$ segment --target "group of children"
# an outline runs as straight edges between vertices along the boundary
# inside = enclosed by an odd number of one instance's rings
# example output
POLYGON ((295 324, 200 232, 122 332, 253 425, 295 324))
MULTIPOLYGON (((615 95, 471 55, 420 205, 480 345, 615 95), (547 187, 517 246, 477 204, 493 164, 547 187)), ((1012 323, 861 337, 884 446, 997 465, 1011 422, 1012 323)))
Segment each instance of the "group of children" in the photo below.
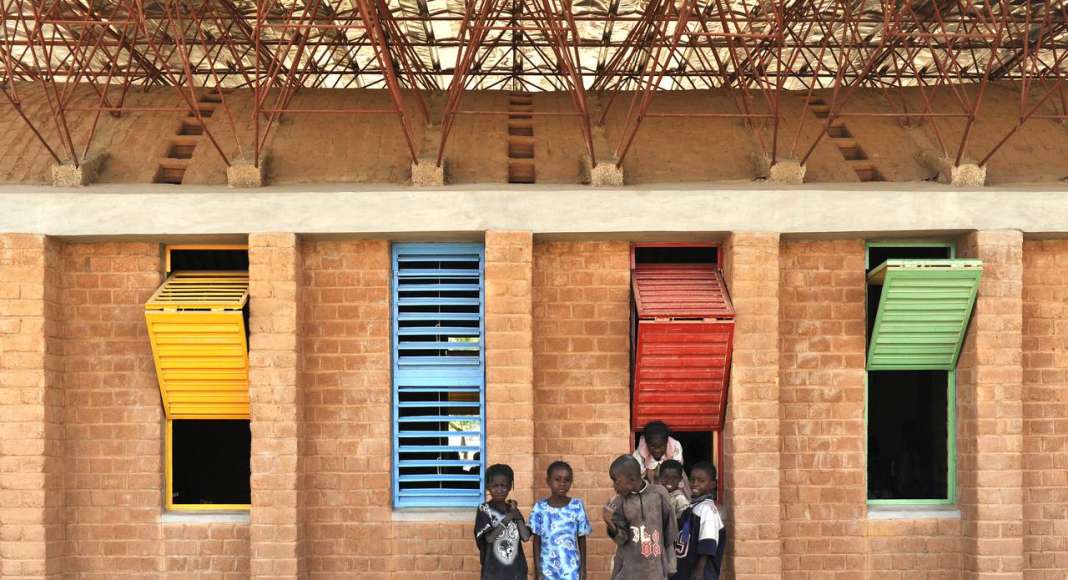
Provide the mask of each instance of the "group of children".
MULTIPOLYGON (((688 478, 682 465, 682 448, 661 421, 648 424, 633 455, 621 455, 608 468, 616 495, 602 508, 608 535, 617 546, 613 563, 612 580, 719 580, 726 529, 715 503, 717 486, 716 467, 705 460, 692 466, 688 478)), ((593 532, 582 500, 568 496, 574 479, 571 466, 559 460, 546 469, 550 496, 535 503, 527 524, 515 501, 507 499, 514 482, 514 473, 508 465, 494 464, 486 470, 486 489, 491 499, 477 508, 474 532, 480 555, 483 580, 516 580, 529 578, 522 543, 533 538, 535 580, 586 580, 586 537, 593 532)))

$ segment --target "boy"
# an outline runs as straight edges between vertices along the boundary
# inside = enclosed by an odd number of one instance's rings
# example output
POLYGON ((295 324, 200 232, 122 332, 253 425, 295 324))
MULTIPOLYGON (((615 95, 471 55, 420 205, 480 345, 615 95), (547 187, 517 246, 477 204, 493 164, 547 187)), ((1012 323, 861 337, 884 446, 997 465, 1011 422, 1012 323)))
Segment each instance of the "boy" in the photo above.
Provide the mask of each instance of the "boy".
POLYGON ((617 546, 613 564, 612 580, 665 580, 675 572, 675 553, 672 547, 672 539, 677 536, 677 521, 667 492, 662 486, 644 481, 640 464, 631 455, 624 455, 617 458, 610 467, 610 475, 617 495, 604 508, 603 517, 608 529, 608 533, 617 546))
MULTIPOLYGON (((643 430, 643 434, 633 455, 644 471, 644 476, 647 481, 654 482, 658 480, 660 469, 664 462, 668 460, 674 460, 681 464, 684 462, 682 447, 679 441, 669 436, 669 427, 662 421, 654 421, 647 424, 643 430)), ((684 472, 679 486, 689 498, 691 493, 687 477, 684 472)))
POLYGON ((680 517, 682 513, 690 504, 690 498, 680 486, 685 476, 685 472, 682 464, 677 461, 669 459, 663 462, 660 467, 659 477, 657 483, 665 487, 669 494, 672 506, 674 507, 676 517, 680 517))
POLYGON ((678 538, 675 544, 675 552, 677 559, 677 571, 671 580, 719 580, 725 541, 725 527, 714 501, 714 495, 717 489, 716 468, 710 462, 704 461, 695 465, 691 470, 691 484, 694 495, 693 501, 680 517, 678 538))
POLYGON ((480 505, 476 512, 474 534, 480 557, 482 580, 526 580, 528 573, 527 563, 524 554, 522 543, 529 540, 531 533, 515 501, 507 499, 514 482, 514 473, 510 466, 503 464, 495 464, 486 469, 486 488, 491 500, 480 505))

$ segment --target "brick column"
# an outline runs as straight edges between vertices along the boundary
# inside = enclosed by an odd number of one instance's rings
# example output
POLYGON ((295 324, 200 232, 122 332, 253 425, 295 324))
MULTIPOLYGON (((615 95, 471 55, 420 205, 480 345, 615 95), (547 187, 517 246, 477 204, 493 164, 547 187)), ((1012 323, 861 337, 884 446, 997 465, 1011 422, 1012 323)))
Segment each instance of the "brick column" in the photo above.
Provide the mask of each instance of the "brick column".
POLYGON ((250 536, 251 546, 251 576, 258 579, 277 578, 291 579, 304 577, 301 526, 300 468, 301 396, 298 383, 299 369, 298 312, 301 264, 297 235, 289 233, 250 234, 249 242, 251 329, 250 370, 251 427, 252 431, 251 482, 252 499, 250 536))
POLYGON ((63 457, 62 415, 63 401, 59 383, 58 326, 58 254, 56 244, 42 236, 24 235, 0 235, 0 577, 7 579, 49 579, 62 577, 64 546, 62 471, 63 457))
POLYGON ((730 536, 728 549, 733 545, 733 568, 736 579, 777 579, 781 576, 779 377, 779 257, 780 239, 777 233, 732 233, 724 247, 725 274, 737 315, 725 435, 725 495, 730 536))
POLYGON ((1019 578, 1023 570, 1022 431, 1023 411, 1022 390, 1022 235, 1019 231, 979 231, 964 237, 960 255, 984 260, 984 270, 973 317, 958 367, 958 473, 964 537, 963 550, 964 578, 972 579, 1019 578))
POLYGON ((532 504, 534 480, 533 465, 534 450, 533 427, 534 419, 532 313, 532 261, 533 239, 531 232, 488 231, 485 235, 486 346, 487 416, 487 464, 508 463, 515 472, 516 482, 513 496, 527 512, 532 504))

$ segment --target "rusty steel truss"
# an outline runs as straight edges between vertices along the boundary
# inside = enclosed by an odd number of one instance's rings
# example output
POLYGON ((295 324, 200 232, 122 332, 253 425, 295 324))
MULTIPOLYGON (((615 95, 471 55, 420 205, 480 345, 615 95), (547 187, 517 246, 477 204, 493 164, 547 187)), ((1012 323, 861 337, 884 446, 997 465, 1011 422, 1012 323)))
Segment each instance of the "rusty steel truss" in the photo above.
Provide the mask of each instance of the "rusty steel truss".
POLYGON ((1067 119, 1068 0, 179 0, 0 0, 0 91, 58 163, 81 164, 89 154, 101 117, 134 111, 194 115, 225 164, 236 162, 202 118, 197 96, 207 90, 220 96, 219 110, 230 127, 237 157, 259 165, 268 137, 283 115, 394 115, 414 163, 421 158, 412 123, 441 124, 435 160, 440 166, 453 125, 465 115, 507 113, 463 108, 464 94, 471 90, 558 91, 569 94, 574 111, 536 114, 573 115, 591 161, 595 155, 593 125, 604 122, 612 107, 625 108, 623 129, 610 161, 621 166, 647 117, 721 117, 747 122, 771 162, 787 157, 805 162, 838 120, 854 116, 893 117, 928 123, 945 156, 960 165, 991 83, 1006 81, 1020 93, 1016 125, 976 162, 984 164, 1031 119, 1067 119), (302 108, 293 99, 304 88, 379 89, 388 94, 388 107, 302 108), (712 89, 733 96, 734 111, 663 112, 652 106, 659 91, 712 89), (808 107, 816 90, 825 90, 819 137, 805 132, 803 118, 788 133, 783 129, 783 95, 800 94, 808 107), (229 96, 234 88, 251 91, 252 135, 240 135, 229 96), (45 124, 31 119, 22 109, 28 85, 40 87, 51 115, 45 124), (131 90, 173 90, 177 105, 149 107, 130 104, 131 90), (888 106, 869 111, 852 104, 860 89, 878 89, 888 106), (432 116, 427 96, 443 91, 443 107, 432 116), (963 124, 959 139, 950 140, 942 131, 947 123, 963 124), (906 87, 921 95, 922 106, 910 105, 903 95, 906 87))

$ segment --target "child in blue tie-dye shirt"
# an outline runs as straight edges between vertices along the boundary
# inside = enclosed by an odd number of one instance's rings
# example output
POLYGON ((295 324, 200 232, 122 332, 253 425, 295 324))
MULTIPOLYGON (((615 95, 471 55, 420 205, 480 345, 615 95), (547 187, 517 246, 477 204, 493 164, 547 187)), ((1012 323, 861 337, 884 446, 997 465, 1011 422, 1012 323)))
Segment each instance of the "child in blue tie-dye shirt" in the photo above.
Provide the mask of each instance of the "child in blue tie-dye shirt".
POLYGON ((573 470, 566 462, 558 461, 550 465, 547 471, 547 481, 551 494, 548 498, 538 501, 533 508, 530 518, 530 526, 534 536, 534 547, 536 576, 537 580, 586 580, 586 537, 592 530, 582 500, 568 496, 573 480, 573 470))

